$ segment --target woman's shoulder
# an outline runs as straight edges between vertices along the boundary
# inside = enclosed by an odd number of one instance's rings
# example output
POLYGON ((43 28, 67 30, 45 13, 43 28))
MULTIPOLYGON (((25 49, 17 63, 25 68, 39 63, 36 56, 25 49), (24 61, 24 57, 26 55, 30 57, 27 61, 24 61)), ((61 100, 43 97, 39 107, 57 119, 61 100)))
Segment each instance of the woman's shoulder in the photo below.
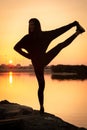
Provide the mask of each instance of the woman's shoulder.
POLYGON ((27 34, 23 36, 21 40, 22 41, 24 41, 27 40, 25 41, 29 40, 29 34, 27 34))
POLYGON ((22 37, 24 38, 29 38, 29 34, 27 34, 22 37))

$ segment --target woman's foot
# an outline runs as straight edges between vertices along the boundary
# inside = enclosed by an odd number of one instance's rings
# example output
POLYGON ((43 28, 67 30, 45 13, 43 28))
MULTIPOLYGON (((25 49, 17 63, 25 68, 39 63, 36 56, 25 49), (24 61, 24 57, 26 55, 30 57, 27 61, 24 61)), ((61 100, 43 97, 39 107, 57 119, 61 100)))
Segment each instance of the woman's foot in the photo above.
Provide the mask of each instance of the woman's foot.
POLYGON ((40 109, 40 114, 44 114, 44 107, 42 105, 40 109))
POLYGON ((85 32, 85 30, 78 22, 76 31, 79 32, 80 35, 82 33, 85 32))

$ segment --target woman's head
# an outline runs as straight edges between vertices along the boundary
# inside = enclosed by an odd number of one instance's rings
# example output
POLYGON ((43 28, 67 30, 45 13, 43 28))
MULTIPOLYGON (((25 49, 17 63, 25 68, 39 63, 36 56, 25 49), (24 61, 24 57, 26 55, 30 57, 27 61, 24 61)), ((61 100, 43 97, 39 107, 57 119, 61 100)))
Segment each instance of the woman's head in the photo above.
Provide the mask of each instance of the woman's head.
POLYGON ((29 33, 35 33, 36 32, 37 33, 41 31, 41 26, 39 20, 35 18, 33 18, 29 20, 29 33))

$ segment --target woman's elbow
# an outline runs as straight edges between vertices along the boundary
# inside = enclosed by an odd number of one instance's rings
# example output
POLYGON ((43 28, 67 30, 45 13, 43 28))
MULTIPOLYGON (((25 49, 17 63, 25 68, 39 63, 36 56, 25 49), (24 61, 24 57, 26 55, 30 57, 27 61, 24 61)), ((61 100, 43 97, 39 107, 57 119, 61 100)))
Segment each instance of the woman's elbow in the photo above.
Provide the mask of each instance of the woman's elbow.
POLYGON ((16 50, 16 49, 15 45, 13 49, 16 50))
POLYGON ((14 46, 14 50, 17 51, 18 51, 18 50, 17 46, 14 46))

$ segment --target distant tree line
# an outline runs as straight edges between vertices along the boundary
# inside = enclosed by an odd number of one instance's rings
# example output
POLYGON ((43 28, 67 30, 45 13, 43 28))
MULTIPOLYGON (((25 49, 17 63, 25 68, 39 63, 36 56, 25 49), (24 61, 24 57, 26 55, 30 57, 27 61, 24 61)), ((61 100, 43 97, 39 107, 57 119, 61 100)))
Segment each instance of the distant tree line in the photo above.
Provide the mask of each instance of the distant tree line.
MULTIPOLYGON (((85 65, 53 65, 51 66, 51 70, 53 74, 52 78, 53 77, 58 78, 62 78, 65 76, 61 76, 58 74, 57 76, 57 73, 74 73, 77 75, 72 75, 73 78, 77 78, 80 79, 78 78, 83 79, 87 78, 87 66, 85 65), (56 74, 56 75, 55 76, 55 74, 56 74)), ((67 76, 67 78, 70 78, 70 76, 67 76)))

